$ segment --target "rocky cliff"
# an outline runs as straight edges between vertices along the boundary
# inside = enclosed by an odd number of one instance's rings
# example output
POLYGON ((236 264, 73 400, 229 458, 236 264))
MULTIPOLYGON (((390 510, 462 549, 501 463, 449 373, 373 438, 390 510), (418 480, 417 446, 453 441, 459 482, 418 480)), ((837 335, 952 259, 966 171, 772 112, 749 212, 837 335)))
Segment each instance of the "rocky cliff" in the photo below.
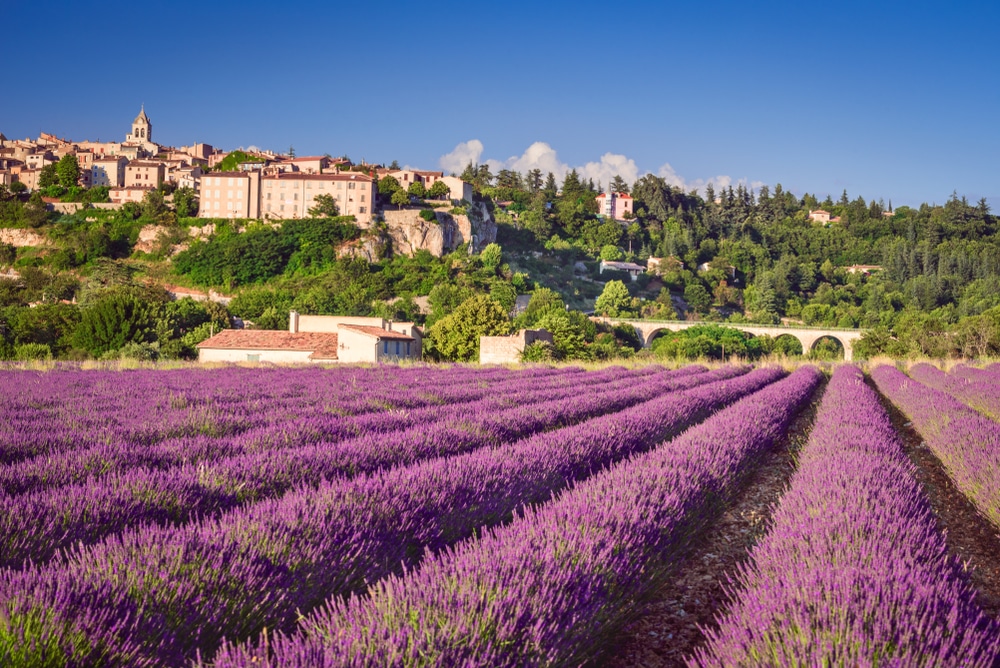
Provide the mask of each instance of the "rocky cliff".
POLYGON ((420 217, 418 208, 384 211, 386 234, 391 240, 393 252, 410 256, 418 250, 426 250, 437 257, 455 249, 465 243, 469 243, 472 252, 478 252, 486 245, 495 241, 497 230, 496 224, 485 204, 477 203, 467 208, 467 214, 453 214, 443 210, 435 210, 435 221, 427 221, 420 217))

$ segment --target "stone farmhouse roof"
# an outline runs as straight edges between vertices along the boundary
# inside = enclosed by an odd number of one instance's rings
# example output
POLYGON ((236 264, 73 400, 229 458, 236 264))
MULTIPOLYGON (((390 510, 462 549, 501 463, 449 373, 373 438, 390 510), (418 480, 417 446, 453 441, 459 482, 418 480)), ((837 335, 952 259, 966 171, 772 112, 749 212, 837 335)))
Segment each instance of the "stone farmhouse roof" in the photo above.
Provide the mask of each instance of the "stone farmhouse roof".
POLYGON ((245 330, 226 329, 197 345, 198 348, 214 349, 279 350, 312 351, 311 359, 337 359, 338 341, 338 333, 302 332, 291 332, 276 330, 245 330))
POLYGON ((412 337, 395 331, 383 329, 378 327, 358 325, 342 324, 340 328, 358 332, 364 334, 380 339, 388 340, 411 341, 416 340, 412 337))

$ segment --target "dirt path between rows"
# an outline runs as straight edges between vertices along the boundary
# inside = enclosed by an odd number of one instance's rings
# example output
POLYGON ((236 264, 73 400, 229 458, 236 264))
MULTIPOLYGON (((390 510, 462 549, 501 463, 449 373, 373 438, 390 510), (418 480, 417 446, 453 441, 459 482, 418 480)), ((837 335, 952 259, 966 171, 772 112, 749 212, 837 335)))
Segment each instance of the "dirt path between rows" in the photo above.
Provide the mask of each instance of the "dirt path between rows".
POLYGON ((608 651, 598 665, 610 668, 641 667, 652 668, 684 666, 684 661, 705 638, 699 627, 711 625, 716 614, 725 607, 727 600, 723 587, 728 583, 728 574, 734 574, 738 564, 748 559, 748 551, 768 530, 774 504, 780 499, 795 468, 795 455, 806 443, 826 383, 814 392, 813 400, 793 421, 783 438, 748 479, 730 507, 693 547, 673 578, 666 582, 649 600, 645 615, 623 629, 615 646, 608 651))
MULTIPOLYGON (((940 461, 932 452, 905 415, 884 396, 879 395, 904 443, 904 450, 917 468, 917 477, 929 499, 937 520, 938 529, 946 533, 946 540, 950 553, 967 565, 972 584, 977 590, 977 602, 987 615, 1000 620, 1000 530, 993 526, 954 485, 940 461)), ((878 390, 869 379, 873 389, 878 390)))

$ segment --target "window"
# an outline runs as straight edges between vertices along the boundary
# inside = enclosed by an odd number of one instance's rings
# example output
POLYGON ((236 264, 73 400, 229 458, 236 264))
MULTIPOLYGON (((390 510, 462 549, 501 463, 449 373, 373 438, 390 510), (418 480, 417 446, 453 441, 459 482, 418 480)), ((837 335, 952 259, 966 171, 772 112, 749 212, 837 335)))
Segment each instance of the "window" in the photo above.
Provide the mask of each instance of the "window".
POLYGON ((293 196, 293 198, 296 202, 298 199, 298 193, 294 193, 293 196))
POLYGON ((359 213, 364 214, 367 212, 366 209, 366 207, 362 206, 363 207, 359 207, 359 213))
POLYGON ((271 205, 269 202, 266 206, 266 211, 270 212, 271 210, 271 205))
POLYGON ((260 360, 260 355, 258 354, 247 354, 247 361, 250 362, 259 362, 260 360))
POLYGON ((348 189, 355 189, 356 184, 354 182, 350 182, 349 184, 348 182, 348 189))
POLYGON ((388 355, 389 345, 388 341, 384 341, 383 344, 383 353, 384 355, 388 355))
POLYGON ((366 201, 365 196, 363 193, 360 198, 360 202, 364 202, 366 201))
POLYGON ((266 199, 269 200, 271 199, 271 192, 267 192, 266 195, 266 199))
POLYGON ((229 177, 227 186, 233 186, 234 184, 235 179, 234 178, 230 178, 229 177))
POLYGON ((407 341, 406 344, 406 356, 410 358, 411 352, 411 342, 407 341))
POLYGON ((400 342, 396 340, 395 347, 395 353, 397 357, 400 355, 400 342))

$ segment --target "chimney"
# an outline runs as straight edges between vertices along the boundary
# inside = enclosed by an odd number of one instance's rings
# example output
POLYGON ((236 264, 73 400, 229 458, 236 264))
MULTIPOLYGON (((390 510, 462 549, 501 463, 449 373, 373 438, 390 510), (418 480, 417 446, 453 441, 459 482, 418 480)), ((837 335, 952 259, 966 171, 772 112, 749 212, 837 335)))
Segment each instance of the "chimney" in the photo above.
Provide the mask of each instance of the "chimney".
POLYGON ((299 330, 299 315, 296 310, 291 310, 289 320, 289 333, 297 333, 299 330))
POLYGON ((393 322, 391 319, 386 321, 386 325, 385 327, 386 331, 392 331, 392 326, 393 322))

